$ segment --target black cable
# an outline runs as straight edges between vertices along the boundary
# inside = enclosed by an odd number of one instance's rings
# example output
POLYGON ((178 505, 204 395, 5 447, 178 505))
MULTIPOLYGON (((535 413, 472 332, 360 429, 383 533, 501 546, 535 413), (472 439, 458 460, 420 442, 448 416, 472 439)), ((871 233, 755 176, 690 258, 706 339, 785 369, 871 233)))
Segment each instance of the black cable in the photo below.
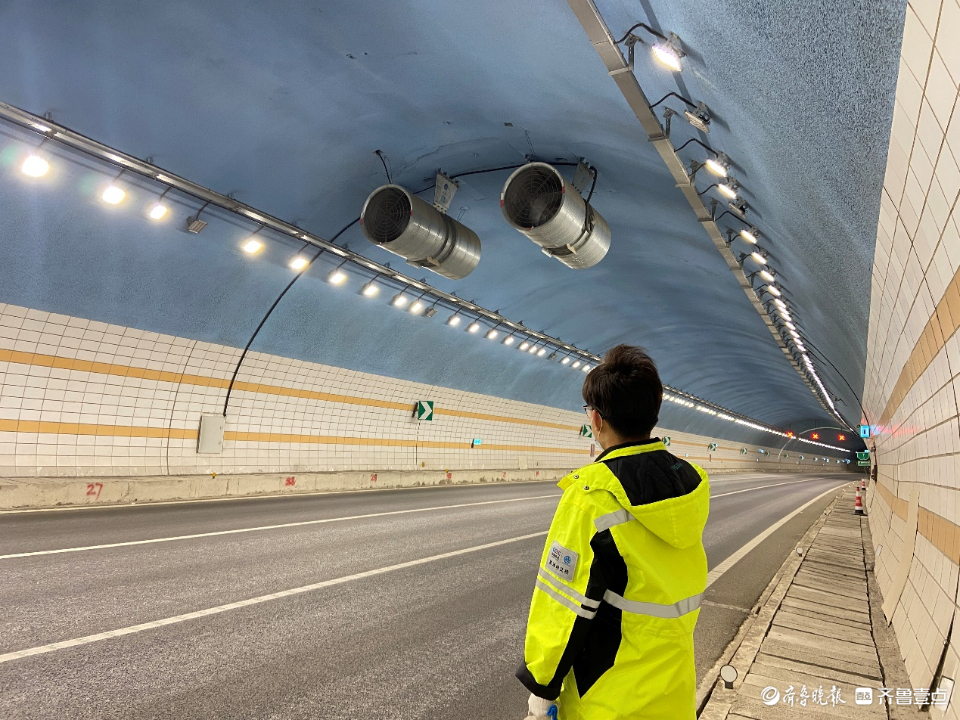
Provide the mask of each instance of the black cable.
POLYGON ((855 398, 868 425, 872 424, 859 396, 839 369, 831 362, 827 356, 809 340, 805 340, 805 345, 809 345, 814 351, 818 357, 828 363, 841 378, 855 398))
POLYGON ((668 98, 672 96, 679 99, 690 107, 696 109, 698 106, 688 99, 679 94, 675 92, 670 92, 655 103, 649 107, 653 109, 662 103, 668 98))
POLYGON ((709 146, 697 138, 692 138, 676 149, 677 154, 678 153, 691 143, 696 143, 715 155, 716 157, 720 154, 709 146))
POLYGON ((387 164, 382 151, 378 149, 374 152, 381 160, 388 182, 388 183, 393 184, 391 173, 387 166, 387 164))
POLYGON ((663 40, 667 40, 666 36, 655 30, 645 23, 641 22, 630 27, 623 37, 615 41, 615 44, 619 44, 625 41, 632 33, 636 28, 643 28, 655 36, 663 40))
MULTIPOLYGON (((303 276, 316 259, 324 252, 326 248, 319 248, 318 251, 308 263, 287 285, 272 304, 263 317, 244 348, 233 372, 224 403, 223 416, 226 417, 231 394, 239 371, 246 356, 252 344, 278 304, 299 278, 303 276)), ((345 226, 328 241, 332 244, 348 229, 359 222, 359 217, 345 226)))

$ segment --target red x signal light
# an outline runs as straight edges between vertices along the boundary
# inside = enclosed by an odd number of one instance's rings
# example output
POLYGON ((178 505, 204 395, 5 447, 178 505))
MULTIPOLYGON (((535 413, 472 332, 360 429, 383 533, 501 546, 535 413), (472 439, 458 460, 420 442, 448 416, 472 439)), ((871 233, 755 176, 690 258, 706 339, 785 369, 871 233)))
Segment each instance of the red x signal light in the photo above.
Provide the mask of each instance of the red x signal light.
POLYGON ((820 437, 818 433, 812 433, 811 435, 811 439, 815 440, 819 440, 820 437))

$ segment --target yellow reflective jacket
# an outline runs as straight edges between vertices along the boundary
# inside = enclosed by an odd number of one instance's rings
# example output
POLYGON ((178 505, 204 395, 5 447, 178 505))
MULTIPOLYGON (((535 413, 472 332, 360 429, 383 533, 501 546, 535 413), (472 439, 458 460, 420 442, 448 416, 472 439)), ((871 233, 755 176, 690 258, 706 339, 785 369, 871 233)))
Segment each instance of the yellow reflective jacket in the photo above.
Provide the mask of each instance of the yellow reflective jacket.
POLYGON ((707 579, 707 561, 701 538, 709 510, 709 480, 704 470, 670 454, 658 438, 645 443, 620 446, 607 450, 593 463, 565 477, 559 484, 564 491, 547 537, 531 605, 525 642, 525 661, 516 675, 533 694, 559 701, 559 718, 568 720, 694 720, 696 684, 693 633, 707 579))

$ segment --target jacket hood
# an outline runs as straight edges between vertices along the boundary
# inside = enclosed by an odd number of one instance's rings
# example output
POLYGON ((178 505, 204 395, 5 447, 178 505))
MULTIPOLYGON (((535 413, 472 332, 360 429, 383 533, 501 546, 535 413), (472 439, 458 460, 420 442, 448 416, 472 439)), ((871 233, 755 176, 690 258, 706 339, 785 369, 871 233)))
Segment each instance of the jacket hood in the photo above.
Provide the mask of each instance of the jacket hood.
POLYGON ((625 505, 626 509, 649 530, 665 542, 676 548, 683 549, 700 542, 707 519, 709 508, 709 481, 703 474, 700 483, 692 492, 682 496, 642 505, 625 505))
POLYGON ((647 443, 620 447, 604 453, 594 464, 606 464, 610 471, 591 476, 591 487, 612 493, 623 508, 655 535, 673 547, 683 549, 700 542, 709 512, 710 487, 706 472, 694 465, 671 455, 659 439, 647 443))

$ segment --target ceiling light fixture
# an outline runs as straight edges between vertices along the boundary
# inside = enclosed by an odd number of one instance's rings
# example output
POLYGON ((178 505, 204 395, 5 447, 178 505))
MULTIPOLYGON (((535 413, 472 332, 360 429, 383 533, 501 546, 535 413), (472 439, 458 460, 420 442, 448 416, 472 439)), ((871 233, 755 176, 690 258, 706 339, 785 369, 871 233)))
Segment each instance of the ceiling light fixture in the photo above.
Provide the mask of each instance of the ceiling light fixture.
POLYGON ((450 316, 446 322, 446 324, 450 326, 455 327, 459 325, 461 321, 461 317, 459 315, 459 309, 454 314, 450 316))
POLYGON ((148 214, 151 219, 156 220, 161 220, 168 214, 168 207, 162 203, 166 194, 170 191, 171 187, 167 187, 163 192, 158 199, 158 201, 151 206, 148 214))
POLYGON ((546 348, 540 348, 537 353, 537 356, 542 357, 546 354, 547 351, 546 348))
POLYGON ((123 201, 127 193, 123 189, 116 185, 116 183, 125 170, 123 168, 103 191, 100 198, 105 202, 112 205, 116 205, 123 201))
POLYGON ((581 366, 581 362, 579 360, 575 360, 572 365, 573 368, 575 369, 580 367, 581 366))
POLYGON ((752 258, 758 263, 762 265, 766 265, 767 261, 765 256, 759 249, 751 253, 750 256, 752 258))
POLYGON ((508 346, 512 346, 516 340, 515 336, 513 334, 509 335, 504 339, 503 344, 508 346))
POLYGON ((425 305, 419 297, 410 307, 409 310, 410 313, 416 315, 420 315, 423 311, 425 309, 425 305))
POLYGON ((254 238, 251 238, 245 243, 241 246, 242 250, 248 254, 255 254, 261 250, 263 245, 260 241, 254 238))
POLYGON ((525 341, 520 344, 518 349, 522 351, 526 351, 530 346, 530 342, 525 341))
POLYGON ((722 177, 727 177, 730 165, 728 156, 725 153, 719 152, 715 158, 707 158, 704 163, 705 167, 713 174, 722 177))
POLYGON ((289 267, 294 270, 299 271, 303 270, 309 264, 309 260, 305 257, 301 255, 298 255, 290 260, 289 267))
POLYGON ((770 283, 774 282, 776 278, 774 274, 767 269, 759 271, 760 276, 765 280, 770 283))
POLYGON ((467 327, 467 331, 475 335, 481 328, 480 324, 475 321, 467 327))
POLYGON ((499 336, 499 332, 494 328, 492 328, 486 333, 485 338, 491 340, 495 340, 499 336))
POLYGON ((757 245, 760 232, 755 226, 752 226, 748 229, 742 229, 740 232, 740 236, 749 243, 757 245))
POLYGON ((535 354, 537 352, 538 348, 538 343, 535 343, 529 347, 527 351, 527 352, 531 354, 535 354))
POLYGON ((718 191, 727 198, 732 200, 738 198, 738 191, 740 186, 738 181, 734 178, 730 178, 724 183, 718 183, 717 186, 718 191))
POLYGON ((568 355, 561 360, 561 364, 566 365, 570 363, 571 359, 568 355))
POLYGON ((347 260, 345 260, 338 265, 328 276, 328 282, 335 285, 341 285, 346 281, 347 277, 346 272, 342 269, 347 260))
POLYGON ((409 300, 404 294, 405 291, 401 291, 391 300, 391 304, 395 307, 402 308, 406 306, 409 300))
POLYGON ((380 291, 379 285, 375 281, 380 276, 379 274, 362 286, 361 290, 361 294, 366 297, 375 297, 380 291))
POLYGON ((767 291, 773 295, 778 298, 782 296, 781 292, 776 286, 772 285, 767 285, 766 287, 767 291))
POLYGON ((21 165, 21 172, 26 175, 32 177, 41 177, 49 171, 49 163, 43 158, 36 153, 46 142, 48 138, 45 137, 40 143, 28 156, 21 165))
POLYGON ((200 214, 210 203, 208 200, 197 212, 196 215, 187 218, 187 231, 193 234, 198 234, 207 226, 207 222, 199 218, 200 214))

